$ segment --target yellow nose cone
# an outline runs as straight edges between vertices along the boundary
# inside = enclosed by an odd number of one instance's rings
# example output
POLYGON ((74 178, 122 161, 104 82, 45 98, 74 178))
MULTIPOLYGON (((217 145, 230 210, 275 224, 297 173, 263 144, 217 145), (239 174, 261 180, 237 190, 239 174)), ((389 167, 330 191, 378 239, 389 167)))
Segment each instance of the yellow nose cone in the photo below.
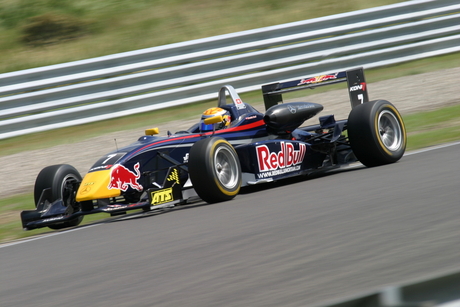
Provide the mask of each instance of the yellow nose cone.
POLYGON ((77 192, 76 199, 77 202, 115 197, 121 195, 121 191, 118 189, 110 189, 108 188, 110 181, 110 170, 102 170, 98 171, 89 173, 84 177, 82 182, 77 192))

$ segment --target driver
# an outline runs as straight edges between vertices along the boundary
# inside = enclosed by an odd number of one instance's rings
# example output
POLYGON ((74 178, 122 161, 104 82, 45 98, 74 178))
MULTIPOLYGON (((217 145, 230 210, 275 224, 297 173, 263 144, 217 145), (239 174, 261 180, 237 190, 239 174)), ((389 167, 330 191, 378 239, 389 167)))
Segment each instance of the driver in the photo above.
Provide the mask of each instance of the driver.
POLYGON ((203 112, 200 123, 200 130, 203 131, 213 131, 213 127, 215 124, 215 129, 218 130, 223 129, 229 126, 231 121, 231 119, 230 112, 218 107, 212 107, 214 108, 210 108, 203 112), (220 116, 218 115, 222 116, 223 120, 223 121, 219 123, 206 125, 204 122, 205 119, 210 118, 216 116, 220 116))

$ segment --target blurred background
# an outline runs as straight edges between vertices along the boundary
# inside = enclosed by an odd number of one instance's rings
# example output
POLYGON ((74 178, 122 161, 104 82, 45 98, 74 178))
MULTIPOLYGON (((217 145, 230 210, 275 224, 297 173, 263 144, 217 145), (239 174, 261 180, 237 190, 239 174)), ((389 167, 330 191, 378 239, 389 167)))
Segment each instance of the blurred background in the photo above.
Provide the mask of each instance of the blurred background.
MULTIPOLYGON (((187 264, 201 231, 210 231, 203 242, 209 242, 202 256, 197 248, 196 258, 208 265, 208 260, 220 247, 253 257, 256 262, 269 254, 264 249, 278 243, 291 261, 286 261, 283 254, 269 265, 260 265, 261 275, 284 268, 299 275, 299 279, 281 277, 283 291, 292 290, 294 294, 290 296, 294 303, 308 292, 310 301, 323 301, 332 297, 373 289, 442 270, 449 272, 458 265, 459 242, 458 227, 458 195, 458 174, 451 170, 456 155, 446 151, 430 169, 425 167, 434 160, 427 156, 415 156, 404 165, 411 171, 398 171, 400 164, 386 170, 367 169, 314 180, 308 183, 309 201, 288 192, 279 195, 283 200, 273 201, 272 215, 285 217, 287 232, 279 234, 280 227, 269 219, 270 208, 259 199, 270 191, 246 194, 240 203, 229 207, 209 206, 164 216, 153 223, 150 218, 133 222, 134 227, 141 227, 134 237, 130 238, 134 228, 123 230, 128 223, 114 223, 108 227, 119 228, 120 233, 127 236, 124 242, 133 243, 131 249, 121 245, 120 250, 140 252, 120 258, 139 259, 146 256, 147 263, 162 250, 151 239, 152 229, 163 222, 166 228, 186 225, 191 220, 196 233, 185 229, 176 233, 190 235, 190 239, 179 239, 166 258, 171 259, 174 270, 176 263, 187 264), (241 227, 228 226, 230 230, 246 231, 234 241, 241 242, 241 250, 228 248, 213 230, 222 226, 216 216, 221 216, 227 210, 236 210, 233 216, 241 227), (251 245, 260 241, 260 236, 265 237, 259 257, 251 245), (246 237, 254 224, 254 242, 246 245, 242 239, 246 237), (153 244, 146 253, 137 247, 138 242, 153 244), (201 223, 187 217, 180 221, 180 214, 204 219, 201 223), (260 210, 249 216, 247 211, 260 205, 260 210), (286 199, 299 201, 293 205, 285 203, 286 199), (407 179, 398 178, 399 173, 407 174, 407 179), (344 192, 337 192, 337 186, 343 186, 344 192), (368 189, 360 188, 359 184, 370 185, 368 189), (344 195, 358 198, 343 200, 344 195), (421 178, 422 185, 411 178, 421 178), (390 178, 374 184, 379 178, 390 178), (323 191, 332 192, 325 198, 323 191), (368 199, 360 196, 368 192, 368 199), (291 214, 297 207, 299 214, 291 214)), ((79 60, 320 17, 402 2, 394 0, 255 0, 249 1, 237 0, 0 0, 0 73, 4 73, 79 60)), ((162 124, 162 133, 177 128, 179 124, 191 125, 207 107, 216 105, 214 100, 180 106, 180 112, 193 114, 194 118, 178 118, 178 107, 83 125, 30 134, 0 141, 0 189, 0 234, 0 244, 49 232, 47 228, 24 233, 21 228, 19 212, 33 208, 33 183, 39 170, 48 164, 71 163, 84 173, 100 155, 117 146, 132 142, 149 126, 162 124)), ((452 54, 405 63, 390 67, 366 71, 372 97, 389 99, 404 111, 410 150, 460 140, 460 97, 458 93, 459 55, 452 54)), ((34 275, 18 261, 22 269, 34 278, 18 277, 18 285, 24 280, 38 283, 49 276, 56 263, 68 258, 64 248, 55 254, 57 261, 49 257, 49 246, 44 246, 42 255, 53 265, 46 274, 34 275)), ((87 253, 101 250, 101 232, 82 236, 73 242, 65 241, 65 247, 75 243, 95 247, 83 249, 87 253)), ((316 92, 311 101, 328 101, 338 98, 337 109, 343 109, 343 100, 349 105, 346 91, 342 88, 340 94, 316 92)), ((110 292, 121 284, 130 284, 136 277, 128 275, 123 283, 110 276, 95 284, 110 292), (105 287, 112 279, 116 284, 105 287)), ((11 291, 12 302, 31 289, 40 292, 33 284, 27 284, 17 292, 11 291)), ((260 93, 250 92, 241 97, 250 104, 261 101, 260 93)), ((244 276, 249 275, 244 266, 248 263, 244 257, 236 260, 229 256, 244 276)), ((95 263, 89 275, 99 273, 99 268, 106 265, 106 255, 101 254, 101 264, 95 263)), ((110 266, 105 272, 115 271, 114 276, 126 276, 115 269, 127 267, 123 264, 110 266)), ((57 285, 72 287, 64 270, 65 282, 56 277, 57 285)), ((92 223, 107 216, 95 215, 85 219, 85 223, 92 223)), ((118 240, 113 232, 106 232, 105 242, 118 240)), ((143 284, 149 287, 144 293, 152 293, 150 275, 143 284)), ((222 258, 224 269, 215 272, 226 272, 228 258, 222 258)), ((232 232, 227 231, 228 242, 233 242, 232 232)), ((35 257, 38 249, 24 253, 35 257)), ((75 262, 85 259, 75 252, 75 262)), ((242 282, 241 294, 249 293, 242 282)), ((115 262, 117 253, 107 252, 115 262)), ((67 303, 66 291, 59 291, 67 303)), ((161 266, 157 278, 163 279, 161 266)), ((20 260, 12 251, 11 259, 20 260)), ((305 186, 297 188, 304 194, 305 186)), ((119 242, 112 242, 111 246, 118 246, 119 242)), ((4 256, 12 250, 5 249, 4 256)), ((174 240, 175 228, 171 233, 174 240)))
POLYGON ((150 47, 285 23, 400 2, 395 0, 363 0, 349 1, 327 0, 294 0, 290 1, 268 0, 258 0, 246 1, 242 0, 224 1, 194 0, 60 0, 1 0, 0 6, 0 73, 66 62, 150 47))

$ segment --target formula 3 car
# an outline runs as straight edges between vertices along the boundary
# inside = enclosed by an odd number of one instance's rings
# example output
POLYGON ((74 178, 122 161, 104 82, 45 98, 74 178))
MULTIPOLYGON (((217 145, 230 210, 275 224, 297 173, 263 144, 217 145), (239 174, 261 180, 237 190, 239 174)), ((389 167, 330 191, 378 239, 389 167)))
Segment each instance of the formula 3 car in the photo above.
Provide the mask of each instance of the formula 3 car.
POLYGON ((164 136, 158 136, 158 128, 147 129, 144 135, 132 144, 109 153, 98 160, 83 178, 74 167, 66 164, 48 166, 39 173, 34 188, 35 209, 21 212, 22 227, 27 230, 43 227, 55 229, 76 226, 82 221, 84 215, 105 212, 114 215, 123 214, 130 210, 152 211, 180 205, 197 196, 209 203, 228 201, 235 197, 242 187, 259 184, 336 168, 358 161, 369 167, 397 162, 405 152, 406 134, 402 117, 394 106, 386 100, 369 101, 363 69, 357 69, 261 86, 266 110, 263 114, 243 101, 231 85, 222 86, 218 94, 218 107, 206 111, 200 122, 188 129, 164 136), (333 115, 320 116, 318 124, 300 126, 307 120, 321 112, 323 108, 321 104, 309 102, 282 102, 284 93, 347 81, 352 108, 347 120, 336 120, 333 115))

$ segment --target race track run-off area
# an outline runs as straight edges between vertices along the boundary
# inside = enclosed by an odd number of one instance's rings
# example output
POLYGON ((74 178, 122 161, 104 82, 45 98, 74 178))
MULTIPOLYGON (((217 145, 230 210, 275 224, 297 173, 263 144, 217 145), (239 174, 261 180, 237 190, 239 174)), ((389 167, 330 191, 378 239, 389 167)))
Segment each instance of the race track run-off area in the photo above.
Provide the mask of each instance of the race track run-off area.
POLYGON ((306 180, 290 180, 243 191, 232 201, 210 205, 200 202, 177 208, 165 213, 100 224, 33 240, 3 246, 0 250, 1 287, 0 306, 283 306, 311 306, 415 279, 460 267, 460 220, 459 199, 460 166, 458 159, 460 144, 407 154, 398 163, 372 168, 357 166, 332 174, 306 180))

